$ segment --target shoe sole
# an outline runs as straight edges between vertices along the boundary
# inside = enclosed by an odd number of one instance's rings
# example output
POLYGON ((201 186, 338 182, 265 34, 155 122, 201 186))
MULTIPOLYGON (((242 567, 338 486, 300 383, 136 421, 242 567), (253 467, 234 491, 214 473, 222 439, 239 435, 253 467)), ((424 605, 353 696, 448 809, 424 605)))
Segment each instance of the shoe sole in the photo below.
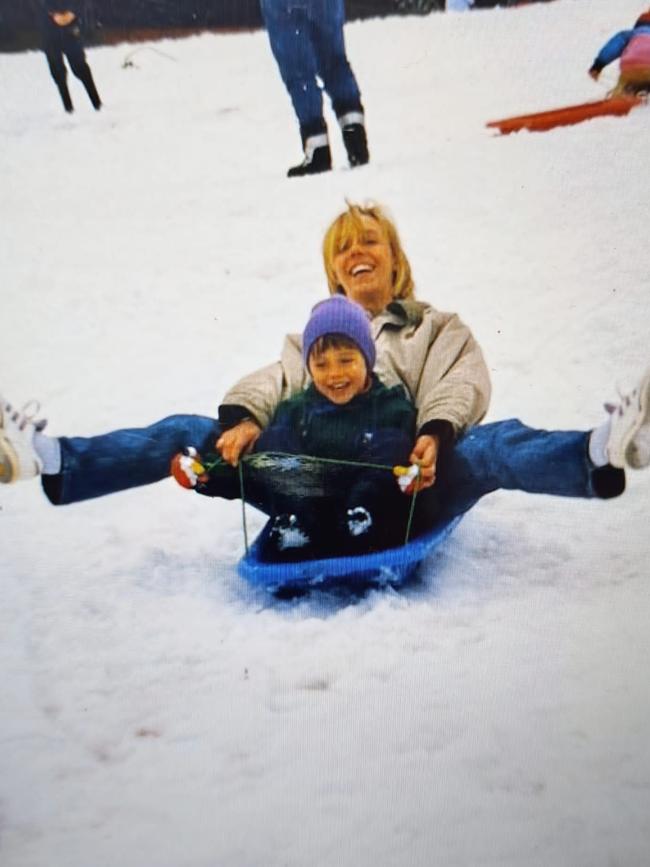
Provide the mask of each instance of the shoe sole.
POLYGON ((11 407, 7 404, 0 403, 0 484, 11 484, 23 479, 29 479, 39 475, 41 468, 36 459, 33 463, 33 471, 27 471, 21 464, 18 452, 6 432, 5 421, 8 409, 11 414, 11 407))
POLYGON ((15 455, 12 454, 13 449, 10 450, 9 442, 4 434, 4 411, 2 405, 4 401, 0 402, 0 484, 8 484, 13 482, 16 476, 17 470, 15 455))
POLYGON ((642 469, 650 463, 650 451, 646 454, 639 454, 637 447, 634 441, 637 435, 643 426, 650 423, 650 370, 647 371, 640 384, 639 389, 639 406, 640 412, 638 420, 629 433, 626 444, 623 449, 626 465, 634 469, 642 469))
POLYGON ((9 484, 14 482, 18 475, 18 463, 10 443, 4 436, 0 434, 0 484, 9 484))

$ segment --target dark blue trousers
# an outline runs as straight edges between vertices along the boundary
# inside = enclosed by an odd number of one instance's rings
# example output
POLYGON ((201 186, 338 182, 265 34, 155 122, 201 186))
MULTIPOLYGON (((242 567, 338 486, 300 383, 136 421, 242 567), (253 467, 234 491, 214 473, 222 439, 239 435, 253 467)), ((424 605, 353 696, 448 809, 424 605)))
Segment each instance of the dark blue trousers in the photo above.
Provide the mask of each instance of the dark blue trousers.
POLYGON ((277 62, 282 79, 291 98, 300 126, 303 141, 310 136, 327 131, 323 117, 322 94, 317 78, 321 81, 324 89, 330 97, 335 114, 340 117, 351 111, 362 111, 360 92, 356 80, 345 53, 343 26, 345 17, 343 0, 261 0, 261 9, 268 33, 272 51, 277 62))

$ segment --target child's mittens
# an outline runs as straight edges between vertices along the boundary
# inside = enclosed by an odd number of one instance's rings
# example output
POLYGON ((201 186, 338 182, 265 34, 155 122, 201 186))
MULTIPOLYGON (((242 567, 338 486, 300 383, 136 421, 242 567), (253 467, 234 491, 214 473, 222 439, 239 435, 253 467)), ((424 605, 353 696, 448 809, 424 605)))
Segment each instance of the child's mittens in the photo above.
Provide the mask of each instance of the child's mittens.
POLYGON ((400 466, 393 467, 393 475, 396 477, 397 483, 403 493, 412 493, 416 482, 420 474, 420 468, 416 464, 412 464, 408 467, 400 466))
POLYGON ((183 452, 176 454, 171 461, 170 473, 181 486, 188 489, 194 489, 201 482, 206 482, 209 478, 202 463, 202 459, 195 447, 189 446, 184 449, 183 452))

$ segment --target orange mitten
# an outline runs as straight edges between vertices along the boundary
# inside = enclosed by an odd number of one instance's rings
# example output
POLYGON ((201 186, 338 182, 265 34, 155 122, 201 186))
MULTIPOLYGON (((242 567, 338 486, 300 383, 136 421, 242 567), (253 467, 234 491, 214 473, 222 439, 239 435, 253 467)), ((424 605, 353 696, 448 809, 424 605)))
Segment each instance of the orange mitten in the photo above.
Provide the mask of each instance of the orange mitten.
POLYGON ((189 489, 194 489, 199 482, 207 481, 209 477, 204 468, 200 454, 194 447, 190 446, 185 448, 182 452, 174 456, 171 463, 170 472, 176 481, 183 487, 189 489))
POLYGON ((398 466, 393 467, 393 474, 396 478, 397 483, 403 493, 412 494, 415 488, 415 484, 420 474, 420 469, 416 464, 412 464, 408 467, 398 466))

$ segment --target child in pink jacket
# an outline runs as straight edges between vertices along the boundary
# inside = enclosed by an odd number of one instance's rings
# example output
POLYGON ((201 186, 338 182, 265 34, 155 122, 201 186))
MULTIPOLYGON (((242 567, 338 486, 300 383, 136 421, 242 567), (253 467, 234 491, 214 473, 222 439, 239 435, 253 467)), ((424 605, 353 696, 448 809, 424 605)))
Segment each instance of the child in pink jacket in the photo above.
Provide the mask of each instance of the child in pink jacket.
POLYGON ((640 16, 631 30, 622 31, 613 36, 601 49, 588 72, 593 79, 597 80, 603 68, 620 57, 620 73, 618 82, 613 92, 618 95, 625 94, 636 95, 650 92, 650 8, 640 16))

